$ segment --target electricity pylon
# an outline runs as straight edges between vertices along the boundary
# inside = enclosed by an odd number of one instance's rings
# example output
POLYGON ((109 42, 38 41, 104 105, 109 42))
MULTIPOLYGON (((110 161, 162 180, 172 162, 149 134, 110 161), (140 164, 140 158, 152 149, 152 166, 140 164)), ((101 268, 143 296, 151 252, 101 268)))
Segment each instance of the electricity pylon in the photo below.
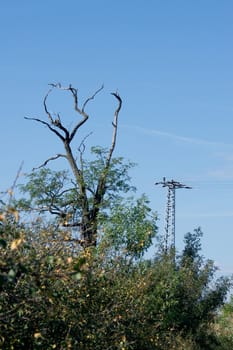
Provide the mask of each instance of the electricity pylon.
POLYGON ((185 189, 191 189, 191 187, 185 185, 179 182, 173 180, 167 181, 165 177, 164 176, 163 181, 159 182, 156 182, 155 185, 161 185, 168 188, 167 197, 166 211, 165 224, 165 230, 164 247, 164 251, 166 255, 171 247, 175 250, 176 239, 175 232, 175 221, 176 199, 176 189, 184 188, 185 189))

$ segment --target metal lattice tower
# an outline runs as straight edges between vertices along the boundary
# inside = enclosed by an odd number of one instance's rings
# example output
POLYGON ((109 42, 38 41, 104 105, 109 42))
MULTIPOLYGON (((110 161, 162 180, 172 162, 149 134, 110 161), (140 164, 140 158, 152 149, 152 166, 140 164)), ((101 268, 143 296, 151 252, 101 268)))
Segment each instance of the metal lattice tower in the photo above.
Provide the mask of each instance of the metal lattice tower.
POLYGON ((165 224, 164 250, 165 254, 167 254, 170 248, 175 248, 176 239, 175 232, 175 221, 176 199, 176 189, 184 188, 185 189, 191 189, 191 187, 185 185, 179 182, 173 180, 167 181, 165 177, 164 177, 162 182, 156 182, 155 185, 161 185, 168 188, 167 197, 166 211, 165 224))

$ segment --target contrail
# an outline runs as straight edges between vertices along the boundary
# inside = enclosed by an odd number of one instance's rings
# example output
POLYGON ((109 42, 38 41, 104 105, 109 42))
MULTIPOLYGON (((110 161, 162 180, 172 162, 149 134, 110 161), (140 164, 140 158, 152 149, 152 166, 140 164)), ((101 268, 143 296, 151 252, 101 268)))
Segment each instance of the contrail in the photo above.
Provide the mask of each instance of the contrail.
POLYGON ((216 141, 210 141, 203 139, 188 137, 175 134, 168 132, 155 129, 149 129, 137 126, 134 126, 123 124, 122 127, 136 130, 136 131, 149 135, 157 135, 162 137, 166 137, 175 140, 192 144, 201 145, 212 146, 216 146, 233 147, 233 144, 216 141))

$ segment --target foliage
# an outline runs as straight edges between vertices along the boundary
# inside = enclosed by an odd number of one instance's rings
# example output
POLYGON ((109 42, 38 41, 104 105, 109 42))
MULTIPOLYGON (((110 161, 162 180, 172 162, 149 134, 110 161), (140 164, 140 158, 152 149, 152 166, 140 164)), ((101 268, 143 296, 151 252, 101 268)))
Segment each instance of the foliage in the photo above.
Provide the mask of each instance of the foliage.
POLYGON ((149 202, 146 196, 144 194, 134 202, 132 198, 118 200, 110 211, 107 219, 102 220, 102 229, 104 233, 101 244, 104 244, 105 252, 106 253, 108 248, 111 255, 121 256, 124 255, 129 257, 138 258, 142 257, 145 251, 152 245, 152 241, 157 231, 156 221, 157 217, 156 213, 153 213, 149 206, 149 202))
MULTIPOLYGON (((33 211, 40 214, 47 213, 55 215, 57 222, 61 223, 65 226, 74 226, 81 221, 82 212, 81 207, 81 197, 80 190, 69 171, 55 171, 44 167, 26 175, 26 183, 18 186, 20 190, 25 196, 19 200, 15 200, 14 204, 19 210, 27 212, 33 211)), ((131 178, 128 173, 130 168, 135 165, 130 162, 125 162, 122 157, 112 159, 106 180, 104 197, 99 206, 100 215, 107 215, 110 209, 114 207, 121 200, 123 195, 129 192, 135 191, 135 189, 130 183, 131 178)), ((83 159, 83 174, 86 188, 89 194, 87 198, 89 208, 93 205, 94 194, 98 185, 98 180, 104 170, 107 150, 99 147, 92 147, 91 153, 95 160, 88 161, 83 159)))
POLYGON ((220 341, 219 350, 225 350, 232 349, 233 347, 233 296, 231 296, 230 300, 226 303, 224 305, 221 309, 220 312, 217 317, 213 326, 214 329, 217 334, 220 341))
MULTIPOLYGON (((142 253, 130 245, 133 234, 138 239, 137 225, 131 228, 132 221, 146 221, 149 228, 148 203, 144 197, 135 202, 127 204, 126 211, 130 227, 129 242, 127 242, 127 232, 122 220, 123 206, 115 209, 111 215, 116 221, 106 228, 106 235, 101 238, 98 246, 82 249, 71 240, 66 230, 56 229, 52 226, 37 231, 37 235, 17 222, 15 216, 2 220, 0 228, 1 239, 0 262, 1 290, 0 289, 1 348, 7 349, 95 349, 160 350, 181 349, 185 350, 214 349, 216 338, 211 330, 210 324, 213 320, 218 309, 222 304, 230 283, 226 278, 214 282, 214 265, 200 256, 200 230, 186 236, 184 249, 175 263, 173 254, 162 256, 156 253, 155 258, 148 260, 139 259, 142 253), (119 225, 122 229, 113 236, 115 226, 117 230, 117 212, 119 216, 119 225), (108 248, 115 245, 115 252, 108 248)), ((144 232, 145 243, 148 239, 146 228, 144 232)), ((156 229, 152 220, 150 229, 156 229)))

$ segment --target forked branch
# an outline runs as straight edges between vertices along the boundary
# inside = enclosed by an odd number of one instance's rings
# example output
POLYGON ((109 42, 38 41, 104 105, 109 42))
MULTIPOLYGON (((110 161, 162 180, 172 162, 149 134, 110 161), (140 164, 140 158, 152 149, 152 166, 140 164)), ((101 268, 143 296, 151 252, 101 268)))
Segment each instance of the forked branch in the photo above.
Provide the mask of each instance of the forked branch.
POLYGON ((89 102, 89 101, 93 100, 98 93, 104 88, 103 84, 94 94, 85 101, 81 110, 78 107, 77 89, 75 89, 70 86, 69 90, 70 90, 73 96, 75 105, 75 110, 80 114, 83 116, 83 120, 82 120, 78 123, 76 125, 73 129, 70 135, 70 142, 71 142, 75 135, 77 131, 86 121, 89 117, 87 113, 85 112, 85 108, 89 102))
POLYGON ((57 130, 50 126, 50 124, 40 119, 36 118, 23 117, 25 118, 23 119, 29 120, 33 120, 43 124, 44 125, 45 125, 54 133, 55 133, 64 143, 65 139, 57 130))
MULTIPOLYGON (((118 118, 122 105, 122 100, 117 92, 111 93, 117 101, 117 106, 115 110, 112 125, 113 127, 111 143, 105 159, 103 168, 97 178, 94 182, 97 183, 97 187, 92 188, 86 180, 83 158, 83 154, 85 150, 85 140, 89 135, 84 138, 78 149, 80 156, 79 163, 74 156, 71 142, 76 135, 80 127, 88 120, 89 116, 86 110, 88 103, 96 97, 96 95, 103 89, 103 85, 89 97, 88 97, 80 108, 79 103, 78 90, 70 85, 65 87, 59 84, 50 84, 50 88, 45 97, 43 102, 45 112, 47 116, 47 121, 36 118, 30 118, 26 117, 25 119, 37 121, 47 127, 61 139, 65 149, 65 154, 59 154, 49 158, 41 165, 37 169, 45 166, 51 161, 63 157, 67 159, 74 176, 77 189, 79 196, 75 203, 70 203, 78 213, 80 220, 73 222, 67 222, 67 226, 79 226, 81 237, 84 242, 84 248, 92 245, 96 245, 96 241, 98 224, 98 215, 107 187, 107 183, 112 156, 115 148, 117 135, 118 123, 118 118), (49 111, 47 101, 50 94, 55 88, 67 91, 70 93, 73 100, 75 112, 79 115, 79 119, 71 131, 66 128, 62 122, 59 114, 55 115, 49 111)), ((55 207, 55 202, 52 202, 49 211, 56 214, 61 217, 65 216, 64 207, 55 207)))
MULTIPOLYGON (((49 84, 52 88, 49 90, 44 99, 44 108, 49 120, 52 125, 58 128, 64 132, 65 136, 65 137, 62 138, 68 143, 70 143, 76 134, 77 130, 86 122, 89 117, 90 116, 86 113, 85 109, 90 100, 93 100, 98 93, 102 90, 104 86, 103 85, 97 90, 96 90, 94 94, 88 98, 87 98, 82 107, 82 108, 79 107, 78 90, 79 89, 74 88, 71 84, 67 87, 63 87, 60 83, 55 84, 51 83, 53 84, 49 84), (60 119, 59 115, 58 114, 58 118, 54 119, 48 109, 47 104, 47 98, 54 88, 56 88, 62 90, 69 91, 71 94, 73 98, 74 104, 74 109, 81 117, 82 115, 82 120, 77 123, 71 132, 69 132, 67 128, 63 125, 60 119)), ((53 127, 52 130, 53 132, 53 127)))

